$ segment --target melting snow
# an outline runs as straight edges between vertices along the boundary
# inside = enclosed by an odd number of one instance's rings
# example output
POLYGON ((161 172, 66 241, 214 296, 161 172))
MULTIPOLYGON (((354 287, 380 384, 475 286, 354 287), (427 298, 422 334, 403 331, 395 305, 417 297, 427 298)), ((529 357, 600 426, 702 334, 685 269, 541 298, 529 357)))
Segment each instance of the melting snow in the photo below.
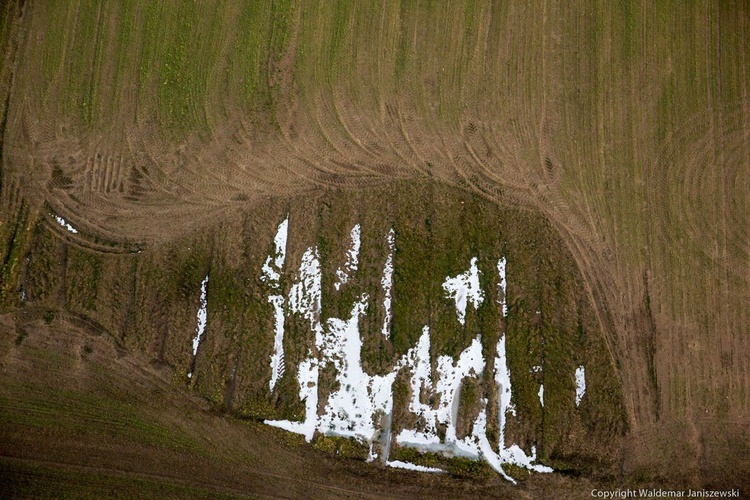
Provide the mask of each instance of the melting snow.
POLYGON ((486 400, 483 400, 483 407, 480 413, 474 423, 472 435, 464 440, 469 444, 473 444, 481 453, 483 457, 494 470, 500 474, 507 480, 516 485, 516 481, 505 473, 502 467, 503 460, 493 449, 486 435, 486 400))
POLYGON ((432 391, 429 351, 430 341, 428 328, 424 327, 422 335, 416 347, 409 350, 397 366, 396 371, 406 366, 412 370, 411 387, 412 398, 409 409, 418 416, 418 420, 423 423, 423 430, 405 429, 400 432, 396 439, 399 444, 413 447, 421 451, 441 451, 476 459, 480 455, 478 447, 464 440, 458 440, 456 434, 456 426, 461 383, 464 378, 470 376, 478 377, 482 372, 485 364, 482 354, 482 349, 479 337, 475 338, 470 345, 461 354, 456 362, 449 356, 440 356, 437 361, 438 381, 435 388, 440 397, 437 410, 421 402, 420 395, 423 388, 432 391), (438 424, 445 425, 445 438, 442 443, 437 433, 438 424))
POLYGON ((262 268, 263 273, 261 277, 262 281, 267 281, 271 284, 277 286, 280 278, 280 272, 282 271, 286 255, 286 247, 288 232, 288 218, 279 224, 274 240, 275 246, 275 256, 268 256, 262 268))
POLYGON ((504 333, 499 340, 497 346, 497 355, 495 359, 495 379, 499 387, 498 408, 499 428, 499 458, 501 463, 508 463, 517 465, 532 470, 539 472, 552 472, 551 468, 533 463, 536 459, 536 452, 535 447, 532 447, 532 455, 528 456, 518 445, 514 444, 507 448, 505 444, 505 433, 506 413, 516 415, 515 408, 511 403, 511 389, 510 372, 507 366, 506 348, 505 344, 506 340, 504 333))
POLYGON ((207 308, 206 289, 209 277, 207 275, 203 280, 201 284, 200 304, 197 316, 196 334, 193 340, 192 346, 193 348, 193 356, 196 356, 202 335, 203 335, 206 326, 207 318, 207 308))
POLYGON ((429 392, 433 390, 431 364, 429 351, 430 345, 429 327, 425 326, 416 346, 409 349, 396 367, 396 371, 404 367, 409 368, 411 372, 411 399, 408 409, 426 423, 423 431, 405 429, 400 432, 396 439, 398 443, 421 447, 431 446, 441 444, 435 427, 436 411, 429 405, 422 403, 420 398, 423 388, 429 392))
MULTIPOLYGON (((378 457, 373 445, 377 439, 380 445, 380 458, 389 466, 424 472, 445 472, 437 469, 400 461, 389 461, 394 380, 400 371, 406 369, 410 373, 411 397, 408 410, 417 416, 418 428, 401 430, 396 437, 396 443, 423 451, 434 451, 485 460, 502 476, 515 483, 502 469, 503 464, 510 463, 539 472, 551 472, 551 468, 535 464, 536 448, 529 457, 517 444, 505 445, 505 426, 507 414, 516 415, 511 399, 511 381, 506 357, 505 334, 501 336, 496 347, 497 354, 494 360, 494 378, 498 386, 499 451, 495 452, 486 435, 487 414, 486 399, 482 399, 482 408, 474 420, 471 435, 458 440, 456 427, 462 381, 467 377, 480 377, 485 368, 480 335, 455 360, 449 356, 438 356, 434 373, 430 353, 430 329, 425 325, 417 342, 386 375, 370 375, 364 372, 361 361, 362 340, 359 329, 360 318, 366 314, 368 298, 365 293, 354 303, 348 318, 328 318, 324 325, 321 319, 321 269, 317 248, 308 248, 302 258, 298 274, 286 300, 282 295, 272 294, 268 301, 274 306, 277 335, 275 339, 272 366, 276 373, 283 372, 283 351, 277 341, 283 340, 283 323, 285 314, 297 314, 308 320, 316 342, 296 370, 300 399, 305 405, 305 413, 302 421, 266 420, 266 424, 301 434, 310 442, 316 432, 354 438, 369 445, 368 462, 378 457), (329 394, 319 416, 318 372, 327 365, 335 369, 337 389, 329 394), (425 392, 439 399, 435 406, 421 401, 425 392), (438 428, 445 430, 445 437, 440 439, 438 428)), ((443 286, 449 298, 455 299, 459 320, 463 325, 467 302, 471 301, 476 310, 483 301, 476 257, 468 271, 444 282, 443 286)), ((281 271, 286 235, 286 222, 278 228, 276 256, 267 260, 263 270, 266 281, 276 288, 281 271)), ((392 229, 388 234, 389 252, 381 282, 384 288, 386 317, 382 331, 386 336, 391 318, 391 294, 393 266, 394 234, 392 229)), ((357 268, 360 229, 358 224, 352 231, 352 245, 348 253, 345 275, 357 268)), ((498 263, 503 310, 505 314, 505 259, 498 263)), ((538 395, 543 406, 543 385, 538 395)), ((270 382, 272 390, 279 375, 270 382)))
POLYGON ((577 368, 575 373, 576 387, 576 396, 575 400, 576 406, 579 406, 583 396, 585 395, 586 388, 585 373, 585 367, 582 365, 577 368))
POLYGON ((388 461, 387 466, 395 468, 400 468, 415 471, 421 472, 438 473, 442 473, 446 472, 443 469, 423 466, 407 462, 395 460, 396 461, 388 461))
POLYGON ((476 377, 484 371, 485 362, 482 353, 480 337, 476 337, 472 342, 460 355, 455 365, 452 356, 439 356, 437 362, 437 369, 439 377, 436 389, 441 396, 438 408, 437 415, 439 421, 447 424, 445 440, 449 443, 456 441, 456 426, 461 383, 463 378, 472 375, 476 377))
POLYGON ((393 261, 395 246, 395 232, 392 227, 387 236, 389 251, 384 268, 381 284, 383 286, 384 294, 383 306, 384 310, 384 317, 383 326, 381 331, 384 336, 389 337, 389 328, 391 320, 392 310, 392 297, 393 275, 394 270, 393 261))
POLYGON ((501 298, 499 303, 501 304, 503 316, 506 317, 507 315, 507 306, 506 285, 507 287, 506 278, 506 259, 502 257, 498 262, 497 266, 499 278, 499 290, 501 293, 499 294, 501 298))
POLYGON ((273 351, 270 363, 272 374, 269 385, 272 392, 277 382, 283 374, 285 369, 283 341, 284 337, 284 330, 285 318, 283 304, 284 306, 284 297, 280 295, 271 295, 268 300, 272 305, 274 309, 274 344, 273 351))
POLYGON ((544 386, 545 385, 541 384, 538 392, 538 396, 541 406, 544 407, 544 386))
POLYGON ((358 260, 361 242, 360 241, 361 229, 360 224, 356 224, 352 229, 350 233, 351 245, 346 255, 346 262, 343 268, 338 268, 336 273, 338 280, 334 285, 335 289, 339 290, 342 285, 347 283, 349 278, 349 273, 358 270, 358 260))
POLYGON ((316 334, 316 345, 319 355, 318 359, 312 357, 312 352, 300 365, 298 371, 299 395, 306 405, 305 421, 300 422, 284 421, 265 421, 270 425, 301 434, 310 442, 316 429, 324 433, 355 438, 370 443, 378 436, 378 429, 374 426, 377 413, 390 414, 392 407, 392 385, 397 372, 381 376, 371 376, 362 371, 361 354, 362 343, 359 331, 359 317, 365 314, 368 299, 365 295, 353 306, 349 320, 330 318, 324 327, 319 323, 320 307, 320 288, 321 278, 317 250, 308 249, 303 258, 298 281, 292 288, 289 303, 292 311, 310 320, 312 329, 316 334), (330 394, 323 415, 317 415, 318 395, 317 389, 319 368, 331 364, 335 370, 339 389, 330 394))
MULTIPOLYGON (((267 299, 274 309, 274 347, 270 363, 272 372, 270 383, 270 389, 272 392, 276 384, 283 374, 285 369, 283 344, 285 316, 284 311, 284 296, 277 294, 273 294, 267 299)), ((275 246, 275 256, 268 256, 262 268, 261 279, 277 290, 280 288, 279 282, 285 259, 288 230, 288 218, 279 224, 274 240, 275 246)))
POLYGON ((301 422, 285 420, 265 420, 264 423, 276 427, 295 433, 303 435, 308 443, 311 441, 315 431, 317 422, 318 391, 317 387, 319 372, 317 360, 310 357, 299 364, 298 369, 298 374, 299 394, 300 400, 305 402, 305 418, 301 422))
POLYGON ((53 215, 53 216, 58 223, 70 232, 74 234, 78 233, 78 230, 76 229, 72 226, 63 218, 59 216, 53 215))
POLYGON ((392 372, 384 376, 370 376, 363 371, 361 360, 362 343, 359 331, 359 317, 365 314, 367 306, 367 296, 363 295, 360 300, 353 305, 350 318, 346 321, 336 318, 329 319, 320 349, 322 365, 332 364, 336 371, 339 389, 330 394, 324 413, 320 419, 319 428, 322 432, 342 436, 357 438, 371 443, 377 433, 374 420, 378 411, 388 415, 392 408, 392 386, 396 373, 392 372))
MULTIPOLYGON (((320 321, 321 305, 321 283, 322 279, 317 247, 307 249, 303 256, 297 278, 290 291, 288 302, 291 313, 300 314, 310 322, 310 327, 315 335, 315 345, 317 349, 321 348, 323 341, 323 328, 320 321)), ((308 352, 308 357, 299 364, 297 376, 300 400, 305 402, 305 419, 301 422, 285 420, 265 420, 266 424, 304 435, 308 442, 312 439, 317 425, 318 390, 319 362, 313 355, 311 348, 308 352)))
POLYGON ((497 355, 494 362, 495 372, 495 380, 498 386, 498 410, 499 440, 501 448, 504 447, 504 431, 505 427, 506 413, 516 413, 511 403, 511 390, 510 373, 507 366, 505 344, 505 335, 503 334, 500 338, 496 347, 497 355))
POLYGON ((469 270, 452 278, 448 277, 443 284, 443 288, 446 293, 446 297, 454 299, 456 304, 458 320, 462 325, 465 323, 465 317, 467 304, 467 300, 472 302, 475 310, 481 305, 484 299, 482 291, 480 287, 479 278, 480 273, 477 267, 477 257, 471 259, 471 265, 469 270))
POLYGON ((297 281, 292 286, 289 297, 289 306, 292 313, 300 314, 310 322, 311 329, 316 333, 316 344, 320 343, 318 335, 322 334, 322 326, 320 322, 321 300, 321 281, 322 283, 321 271, 317 247, 307 249, 302 258, 297 281))

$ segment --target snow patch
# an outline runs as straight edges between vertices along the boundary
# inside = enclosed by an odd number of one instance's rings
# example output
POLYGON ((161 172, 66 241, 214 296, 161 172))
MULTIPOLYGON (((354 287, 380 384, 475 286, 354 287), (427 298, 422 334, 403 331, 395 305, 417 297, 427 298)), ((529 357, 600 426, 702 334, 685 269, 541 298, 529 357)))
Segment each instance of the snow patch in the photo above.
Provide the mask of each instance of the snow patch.
POLYGON ((495 373, 495 380, 498 387, 498 414, 499 440, 501 447, 504 447, 504 432, 506 417, 506 413, 515 413, 513 406, 511 404, 511 388, 510 373, 507 366, 505 342, 505 336, 503 333, 498 342, 496 348, 496 356, 494 361, 495 373))
POLYGON ((486 400, 483 400, 483 407, 480 413, 474 423, 472 436, 464 439, 468 442, 473 441, 483 457, 493 469, 501 475, 507 480, 516 485, 515 480, 506 474, 502 467, 503 461, 501 457, 494 451, 486 435, 486 400))
POLYGON ((79 233, 77 232, 79 231, 72 226, 63 218, 59 216, 53 215, 53 216, 58 223, 71 233, 75 234, 79 233))
POLYGON ((317 388, 319 373, 318 361, 310 357, 301 362, 298 367, 298 376, 299 394, 300 400, 305 402, 305 417, 303 421, 275 420, 264 420, 265 424, 280 428, 287 431, 303 435, 308 443, 312 440, 316 428, 317 420, 318 392, 317 388))
POLYGON ((404 469, 421 472, 438 473, 446 473, 443 469, 424 466, 419 465, 407 462, 396 460, 394 461, 388 461, 387 466, 395 468, 399 468, 404 469))
POLYGON ((516 415, 515 407, 511 403, 511 387, 510 372, 507 365, 506 348, 506 338, 504 334, 499 339, 496 349, 497 354, 495 360, 495 379, 499 389, 498 401, 499 437, 499 459, 501 463, 510 463, 538 472, 552 472, 551 468, 533 463, 536 459, 536 449, 532 446, 532 455, 528 456, 516 443, 506 448, 505 439, 505 424, 508 413, 516 415))
POLYGON ((278 381, 282 376, 285 370, 283 341, 284 339, 284 326, 285 322, 284 307, 284 297, 280 295, 271 295, 268 300, 272 305, 274 309, 274 345, 270 363, 272 372, 271 378, 269 383, 271 392, 278 381))
POLYGON ((418 416, 418 420, 424 423, 424 430, 403 429, 396 437, 397 443, 417 447, 423 447, 441 444, 437 434, 436 423, 436 411, 429 405, 421 402, 421 396, 423 389, 431 393, 433 387, 430 354, 430 341, 429 326, 424 326, 420 338, 415 346, 408 350, 396 367, 396 372, 402 368, 408 368, 411 372, 410 384, 411 388, 411 399, 409 403, 409 411, 418 416))
POLYGON ((269 282, 273 286, 278 287, 281 272, 285 261, 288 232, 288 218, 277 226, 277 232, 274 238, 275 252, 273 256, 269 255, 266 260, 262 268, 261 280, 269 282))
POLYGON ((482 291, 480 287, 479 278, 480 273, 477 266, 477 257, 472 258, 469 270, 452 278, 447 277, 442 286, 446 293, 446 298, 455 300, 458 319, 459 323, 464 324, 467 304, 470 300, 476 311, 482 303, 484 299, 482 291))
POLYGON ((381 282, 384 292, 383 306, 384 310, 384 317, 383 326, 381 331, 384 336, 390 337, 390 325, 392 313, 392 298, 393 276, 394 269, 393 262, 395 247, 395 232, 392 227, 387 236, 389 251, 384 268, 383 275, 381 282))
POLYGON ((541 384, 538 392, 538 396, 541 406, 544 407, 544 386, 545 385, 541 384))
POLYGON ((321 366, 331 364, 336 371, 339 389, 330 394, 324 413, 320 418, 318 427, 323 433, 355 438, 370 443, 377 437, 375 419, 378 413, 390 414, 392 407, 392 385, 397 373, 393 372, 383 376, 370 376, 364 372, 361 362, 362 341, 359 330, 359 318, 366 313, 368 296, 364 294, 354 305, 348 320, 333 318, 328 320, 320 349, 321 366))
MULTIPOLYGON (((479 335, 455 358, 439 355, 433 368, 430 352, 430 328, 425 326, 417 343, 385 375, 369 375, 363 370, 361 357, 362 339, 359 329, 360 319, 367 313, 368 297, 365 293, 354 303, 348 317, 321 319, 321 293, 322 271, 317 247, 308 248, 302 258, 298 273, 286 299, 279 293, 278 280, 282 270, 286 231, 280 224, 275 255, 269 257, 263 270, 265 280, 277 291, 269 296, 269 301, 274 307, 276 332, 271 363, 272 373, 271 390, 283 371, 283 325, 286 314, 297 314, 308 321, 315 340, 297 369, 300 401, 306 406, 302 421, 266 420, 266 424, 303 435, 309 443, 316 433, 353 438, 369 446, 368 462, 378 458, 388 466, 423 472, 445 472, 441 469, 419 466, 412 463, 388 460, 391 438, 391 422, 393 406, 393 383, 400 370, 409 370, 411 393, 408 410, 418 418, 415 428, 402 430, 395 438, 398 444, 414 448, 421 452, 432 451, 487 461, 503 477, 515 483, 503 470, 503 465, 510 463, 538 472, 551 472, 551 468, 536 464, 536 448, 529 455, 516 444, 505 445, 505 427, 507 416, 517 414, 511 399, 511 381, 506 356, 506 337, 504 333, 498 340, 494 362, 494 379, 498 386, 499 447, 496 453, 486 434, 487 420, 486 398, 474 421, 471 434, 458 440, 456 428, 462 382, 467 377, 481 378, 486 366, 479 335), (320 368, 333 367, 337 389, 325 397, 325 408, 319 408, 318 384, 320 368), (425 394, 437 401, 434 405, 422 401, 425 394)), ((444 281, 443 287, 448 297, 455 300, 459 322, 464 325, 466 306, 470 301, 476 310, 483 301, 476 258, 472 258, 470 270, 444 281)), ((393 281, 393 260, 395 234, 392 228, 387 237, 390 250, 381 281, 385 293, 384 308, 386 313, 382 331, 387 337, 391 318, 391 293, 393 281)), ((349 272, 357 269, 360 231, 358 224, 352 230, 352 242, 342 274, 338 276, 340 285, 345 284, 349 272)), ((498 262, 503 310, 505 315, 505 259, 498 262)), ((543 385, 538 395, 543 406, 543 385)))
POLYGON ((322 326, 320 322, 321 300, 321 288, 322 276, 317 247, 307 249, 303 255, 297 279, 290 291, 288 303, 291 313, 300 314, 310 322, 311 329, 316 333, 316 345, 320 342, 319 338, 322 333, 322 326))
POLYGON ((575 403, 578 408, 582 399, 585 394, 586 390, 585 369, 584 365, 580 365, 576 370, 575 374, 576 388, 576 392, 575 403))
MULTIPOLYGON (((315 345, 317 349, 321 348, 323 341, 323 328, 320 320, 321 304, 321 285, 322 277, 317 247, 307 249, 303 255, 297 277, 290 291, 287 303, 291 313, 300 314, 310 322, 310 327, 315 335, 315 345)), ((312 349, 309 349, 307 358, 298 365, 297 379, 299 387, 299 394, 300 400, 305 402, 305 416, 303 421, 275 420, 265 420, 264 423, 295 433, 302 434, 308 442, 312 440, 317 424, 319 361, 313 354, 312 349)))
POLYGON ((460 355, 455 365, 452 356, 440 356, 437 361, 438 381, 436 389, 441 396, 437 412, 437 417, 440 422, 447 424, 445 438, 447 443, 457 442, 456 431, 457 416, 461 382, 467 376, 480 376, 484 369, 485 361, 482 355, 482 347, 479 335, 472 342, 460 355))
POLYGON ((507 299, 506 290, 507 286, 506 277, 506 258, 501 258, 498 262, 497 267, 499 279, 499 284, 498 286, 499 290, 500 302, 502 309, 502 313, 504 317, 507 317, 507 299))
POLYGON ((360 239, 361 233, 361 229, 360 224, 356 224, 352 229, 350 233, 351 243, 350 247, 346 255, 346 262, 343 268, 338 268, 336 272, 338 280, 334 285, 335 290, 339 290, 341 286, 348 282, 350 273, 358 269, 358 260, 361 243, 360 239))
POLYGON ((193 356, 196 356, 200 342, 205 330, 207 319, 207 304, 206 289, 209 278, 208 274, 203 280, 201 284, 200 304, 196 319, 196 334, 193 340, 192 346, 193 352, 193 356))
POLYGON ((448 452, 457 455, 475 459, 479 458, 479 449, 463 440, 458 440, 456 433, 457 414, 462 379, 471 376, 478 377, 483 372, 485 363, 483 358, 480 337, 475 338, 470 345, 460 355, 456 363, 451 356, 439 356, 437 362, 438 381, 434 388, 440 398, 437 409, 421 402, 420 396, 423 389, 432 393, 433 385, 431 379, 431 366, 429 354, 430 340, 428 327, 424 327, 422 336, 415 347, 409 350, 399 363, 395 369, 409 368, 412 373, 411 382, 412 398, 409 405, 410 411, 418 416, 418 421, 422 423, 421 429, 403 429, 396 438, 398 444, 412 447, 420 451, 448 452), (436 430, 440 424, 445 426, 445 440, 441 441, 436 430))
MULTIPOLYGON (((272 373, 269 385, 271 392, 285 371, 283 343, 285 317, 284 310, 284 296, 277 294, 269 295, 268 302, 274 307, 274 347, 270 363, 272 373)), ((285 260, 288 231, 288 218, 279 224, 274 240, 276 254, 268 256, 262 268, 261 280, 265 281, 273 288, 277 290, 280 288, 280 279, 285 260)))

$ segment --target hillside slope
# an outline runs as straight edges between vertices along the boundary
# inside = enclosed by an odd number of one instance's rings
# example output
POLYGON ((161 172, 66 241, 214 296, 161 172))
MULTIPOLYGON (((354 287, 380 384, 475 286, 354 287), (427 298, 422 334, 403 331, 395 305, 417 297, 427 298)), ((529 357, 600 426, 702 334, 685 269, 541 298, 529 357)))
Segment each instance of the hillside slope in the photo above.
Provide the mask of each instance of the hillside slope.
MULTIPOLYGON (((379 3, 267 1, 243 3, 28 1, 6 3, 2 12, 2 174, 0 245, 3 312, 77 315, 117 341, 127 352, 166 364, 175 390, 188 386, 218 407, 244 418, 290 418, 303 408, 292 371, 305 357, 302 327, 292 321, 287 367, 276 394, 269 394, 274 312, 260 276, 279 222, 290 217, 289 261, 279 294, 288 297, 304 252, 317 246, 323 256, 323 317, 345 319, 360 292, 371 298, 362 328, 364 368, 379 376, 417 343, 422 326, 435 328, 433 356, 458 356, 480 330, 486 361, 500 332, 506 333, 514 392, 529 425, 508 431, 524 445, 539 444, 540 458, 554 467, 595 479, 682 486, 739 486, 750 468, 748 344, 750 145, 748 10, 743 1, 608 5, 588 3, 392 2, 379 3), (487 295, 496 287, 492 262, 507 256, 509 294, 518 297, 505 322, 486 302, 457 334, 441 285, 446 278, 459 276, 477 256, 487 295), (536 365, 529 339, 559 339, 560 394, 570 394, 556 423, 543 423, 535 378, 520 376, 536 365), (380 278, 390 228, 396 231, 393 338, 378 343, 380 278), (573 402, 575 367, 599 362, 600 393, 612 398, 593 404, 584 417, 573 402), (342 293, 333 289, 337 268, 344 265, 350 229, 362 223, 362 269, 342 293), (205 348, 191 353, 202 280, 210 274, 205 348)), ((471 386, 480 400, 496 391, 485 381, 471 386)))

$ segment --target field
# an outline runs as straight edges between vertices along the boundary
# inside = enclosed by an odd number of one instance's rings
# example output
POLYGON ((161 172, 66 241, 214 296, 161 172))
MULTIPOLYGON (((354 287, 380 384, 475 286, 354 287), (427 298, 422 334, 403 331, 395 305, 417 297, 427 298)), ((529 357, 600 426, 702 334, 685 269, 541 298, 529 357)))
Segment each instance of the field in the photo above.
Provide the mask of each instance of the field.
MULTIPOLYGON (((356 483, 374 494, 410 495, 440 487, 451 493, 543 496, 559 487, 586 495, 591 486, 741 487, 750 473, 750 162, 750 9, 745 2, 576 3, 460 1, 312 2, 40 1, 6 2, 0 11, 1 91, 0 297, 4 342, 0 355, 0 463, 15 493, 35 497, 34 484, 74 487, 69 477, 82 473, 94 489, 125 487, 180 496, 247 493, 280 494, 262 467, 279 467, 278 482, 309 466, 319 495, 336 496, 356 483), (451 461, 451 475, 427 478, 331 457, 348 446, 321 438, 311 447, 257 422, 264 418, 290 418, 301 410, 294 378, 282 378, 277 393, 267 395, 273 314, 260 274, 277 226, 287 214, 291 224, 285 294, 306 248, 317 244, 323 268, 323 312, 329 317, 345 317, 360 291, 377 296, 389 227, 396 230, 393 333, 388 343, 377 337, 383 317, 371 313, 363 326, 363 365, 379 375, 414 344, 424 323, 434 329, 435 353, 456 356, 477 331, 489 353, 501 322, 507 333, 515 402, 526 421, 509 429, 515 440, 539 444, 540 458, 560 472, 527 476, 515 491, 482 468, 451 461), (475 255, 487 280, 494 277, 489 261, 508 256, 511 305, 507 323, 487 304, 455 335, 440 295, 440 280, 463 271, 475 255), (571 392, 573 369, 583 361, 591 365, 590 402, 580 411, 561 399, 541 413, 535 405, 538 379, 520 373, 548 356, 558 371, 545 372, 544 383, 571 392), (362 267, 346 291, 334 294, 332 277, 343 260, 351 227, 358 222, 363 228, 362 267), (90 337, 121 354, 98 358, 92 366, 116 368, 107 377, 80 367, 90 353, 68 351, 67 335, 83 346, 90 337), (190 355, 201 281, 209 273, 207 334, 196 358, 190 355), (56 451, 48 460, 21 438, 26 433, 48 440, 56 451), (225 463, 214 458, 222 447, 204 440, 215 432, 234 450, 225 463), (163 397, 193 409, 187 418, 153 402, 163 397), (123 358, 139 367, 139 385, 127 385, 123 358), (110 436, 118 459, 97 462, 110 436), (84 451, 76 454, 72 435, 90 436, 84 451), (104 414, 120 415, 121 428, 102 421, 104 414), (47 392, 51 362, 55 367, 53 398, 47 392), (275 453, 251 455, 258 442, 275 453), (129 398, 138 410, 132 414, 119 405, 129 398), (243 462, 257 475, 243 480, 243 462), (232 477, 209 479, 221 470, 232 477)), ((290 320, 287 366, 295 366, 305 356, 305 331, 299 318, 290 320)), ((484 381, 472 391, 492 392, 484 381)))

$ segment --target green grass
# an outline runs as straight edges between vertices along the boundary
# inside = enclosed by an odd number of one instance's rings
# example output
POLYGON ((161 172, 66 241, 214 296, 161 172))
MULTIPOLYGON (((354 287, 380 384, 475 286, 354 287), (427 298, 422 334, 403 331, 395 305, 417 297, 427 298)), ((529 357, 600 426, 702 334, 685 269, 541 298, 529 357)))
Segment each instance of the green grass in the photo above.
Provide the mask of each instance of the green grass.
POLYGON ((97 303, 98 288, 102 272, 102 265, 101 260, 97 255, 90 252, 81 252, 77 247, 73 246, 68 250, 68 267, 66 272, 68 276, 66 294, 68 302, 68 308, 75 311, 80 308, 84 311, 91 311, 96 309, 97 303))
POLYGON ((0 248, 2 259, 0 271, 0 303, 7 307, 17 300, 14 295, 17 289, 19 277, 18 273, 21 269, 19 262, 26 248, 30 231, 30 217, 28 204, 23 202, 18 207, 14 217, 0 227, 0 240, 4 246, 0 248))
POLYGON ((40 16, 53 25, 72 27, 52 31, 38 47, 43 76, 41 87, 44 105, 86 127, 109 123, 115 114, 129 121, 133 116, 133 88, 137 89, 137 105, 156 118, 165 139, 179 141, 194 133, 206 139, 216 125, 222 125, 235 105, 260 118, 259 123, 271 121, 280 98, 280 64, 293 28, 297 6, 291 1, 202 4, 184 2, 176 5, 163 1, 141 4, 130 0, 116 4, 85 0, 78 3, 59 2, 43 6, 40 16), (230 102, 218 102, 216 95, 230 97, 230 102), (63 59, 62 47, 75 56, 63 59))
POLYGON ((4 478, 0 490, 0 495, 14 498, 18 497, 37 498, 68 498, 89 499, 114 498, 193 498, 216 499, 243 498, 244 496, 218 492, 214 489, 184 484, 179 481, 170 482, 164 479, 152 479, 107 471, 97 472, 84 469, 59 467, 46 464, 17 462, 8 461, 0 459, 0 473, 4 478))
MULTIPOLYGON (((61 432, 85 434, 110 439, 129 440, 150 446, 157 446, 194 453, 201 453, 201 447, 191 438, 177 430, 155 421, 151 414, 140 412, 134 412, 132 404, 125 401, 114 400, 109 396, 82 393, 74 390, 62 390, 46 391, 22 385, 9 384, 5 386, 4 393, 13 395, 24 394, 23 399, 12 401, 6 397, 0 414, 6 426, 28 426, 61 432)), ((64 357, 40 350, 29 350, 35 357, 49 363, 60 363, 64 357)))

